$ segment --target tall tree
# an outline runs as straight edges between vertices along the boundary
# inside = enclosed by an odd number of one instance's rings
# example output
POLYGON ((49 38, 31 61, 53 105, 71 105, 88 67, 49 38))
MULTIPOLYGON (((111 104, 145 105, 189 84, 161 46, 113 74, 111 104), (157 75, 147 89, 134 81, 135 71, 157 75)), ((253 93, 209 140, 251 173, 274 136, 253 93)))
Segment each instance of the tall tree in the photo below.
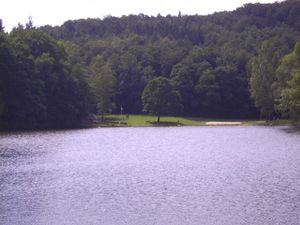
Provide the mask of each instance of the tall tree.
POLYGON ((288 101, 285 103, 288 107, 288 110, 290 117, 296 120, 298 120, 298 124, 300 125, 300 68, 294 71, 293 70, 292 78, 287 89, 283 90, 283 96, 282 101, 288 101))
POLYGON ((171 75, 170 75, 175 88, 177 89, 180 94, 181 98, 181 102, 184 107, 185 111, 186 112, 191 113, 193 110, 193 104, 195 100, 194 94, 193 91, 194 87, 193 74, 190 67, 183 63, 179 63, 179 64, 174 65, 172 69, 171 75))
POLYGON ((275 95, 273 86, 276 79, 276 74, 275 76, 276 69, 279 63, 279 61, 282 56, 282 50, 277 42, 274 42, 273 40, 269 40, 263 42, 260 50, 258 56, 252 58, 251 63, 251 70, 250 87, 251 95, 255 101, 255 105, 260 109, 261 115, 267 119, 271 119, 275 112, 275 95))
POLYGON ((284 56, 282 61, 277 71, 279 80, 283 82, 282 87, 281 93, 279 101, 279 108, 282 113, 287 115, 292 118, 300 121, 300 42, 298 42, 295 47, 293 52, 284 56))
POLYGON ((174 88, 170 80, 164 77, 158 77, 151 80, 147 85, 144 90, 142 95, 142 99, 144 107, 144 111, 153 114, 157 115, 157 122, 160 123, 160 118, 162 114, 180 114, 182 110, 182 106, 180 103, 180 95, 174 88))
POLYGON ((13 64, 14 58, 12 51, 12 48, 8 40, 8 36, 1 32, 0 33, 0 123, 3 123, 3 115, 5 100, 5 96, 7 95, 6 90, 6 86, 8 77, 11 76, 11 73, 14 66, 13 64))
POLYGON ((114 88, 115 84, 115 78, 110 67, 104 60, 101 56, 97 55, 93 60, 91 66, 91 70, 92 74, 90 78, 89 79, 89 83, 95 98, 97 112, 101 114, 102 122, 103 122, 105 113, 111 112, 114 107, 113 96, 114 98, 115 92, 114 88))
POLYGON ((212 69, 210 68, 206 68, 202 73, 195 87, 195 92, 197 96, 198 100, 197 104, 198 112, 202 115, 207 116, 211 115, 216 116, 217 109, 220 103, 219 87, 217 83, 216 82, 216 78, 214 73, 212 69))
POLYGON ((3 32, 4 30, 4 28, 2 19, 0 19, 0 32, 3 32))
POLYGON ((72 73, 71 65, 67 60, 63 47, 46 33, 34 28, 26 28, 20 27, 15 29, 8 35, 0 33, 0 90, 2 97, 2 111, 0 121, 6 129, 24 129, 53 128, 74 127, 79 125, 81 121, 86 115, 87 111, 84 107, 83 101, 86 101, 86 88, 83 84, 83 80, 79 76, 75 77, 72 73))

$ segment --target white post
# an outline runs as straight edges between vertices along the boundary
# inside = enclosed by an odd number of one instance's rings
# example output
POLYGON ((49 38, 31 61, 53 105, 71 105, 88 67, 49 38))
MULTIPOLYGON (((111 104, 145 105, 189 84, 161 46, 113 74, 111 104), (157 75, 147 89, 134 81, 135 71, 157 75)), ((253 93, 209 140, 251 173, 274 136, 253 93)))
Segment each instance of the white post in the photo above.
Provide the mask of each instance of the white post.
POLYGON ((123 118, 123 108, 121 103, 121 109, 120 107, 121 114, 121 118, 123 118))

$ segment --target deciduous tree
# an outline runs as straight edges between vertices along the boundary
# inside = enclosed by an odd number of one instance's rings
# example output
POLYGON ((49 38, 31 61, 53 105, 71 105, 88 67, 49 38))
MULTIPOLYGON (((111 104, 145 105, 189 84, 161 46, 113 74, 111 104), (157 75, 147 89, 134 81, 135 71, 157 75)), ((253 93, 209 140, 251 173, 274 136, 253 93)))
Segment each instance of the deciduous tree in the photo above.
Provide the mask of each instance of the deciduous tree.
POLYGON ((143 92, 142 99, 144 107, 144 111, 153 114, 157 115, 157 122, 160 123, 160 118, 162 114, 180 114, 182 110, 182 106, 180 103, 180 95, 174 88, 170 80, 164 77, 158 77, 153 79, 148 83, 143 92))
POLYGON ((110 67, 104 60, 101 56, 97 55, 93 60, 91 66, 91 70, 92 74, 90 78, 89 79, 89 83, 95 98, 97 112, 101 114, 102 122, 103 122, 105 113, 111 112, 114 106, 113 98, 115 94, 114 86, 115 84, 115 78, 110 67))

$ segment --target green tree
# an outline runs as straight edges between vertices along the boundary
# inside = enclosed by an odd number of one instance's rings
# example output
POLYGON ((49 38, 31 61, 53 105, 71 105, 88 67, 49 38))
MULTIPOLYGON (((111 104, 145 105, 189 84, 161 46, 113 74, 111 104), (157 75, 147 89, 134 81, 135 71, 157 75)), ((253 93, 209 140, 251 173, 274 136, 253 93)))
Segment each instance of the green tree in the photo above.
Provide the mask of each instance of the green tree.
POLYGON ((142 108, 142 104, 141 99, 142 92, 145 86, 142 82, 142 72, 139 66, 138 60, 136 56, 126 51, 121 56, 114 55, 112 61, 112 68, 115 74, 117 74, 116 79, 116 102, 118 106, 123 105, 124 109, 127 113, 136 113, 141 112, 142 108))
POLYGON ((177 114, 181 113, 182 109, 182 105, 180 103, 180 95, 174 88, 170 80, 166 78, 162 77, 158 77, 153 79, 148 83, 143 92, 142 96, 142 100, 144 107, 144 111, 153 114, 157 114, 157 122, 160 123, 160 118, 162 114, 177 114))
POLYGON ((251 70, 250 87, 251 95, 255 102, 256 107, 260 108, 261 115, 269 119, 275 114, 275 93, 273 85, 274 85, 276 78, 275 74, 279 61, 282 56, 281 52, 282 48, 280 48, 279 43, 271 40, 263 42, 259 53, 257 57, 252 58, 251 63, 251 70))
POLYGON ((2 19, 0 19, 0 32, 3 32, 4 30, 4 28, 2 19))
POLYGON ((8 36, 1 32, 0 33, 0 124, 2 121, 1 122, 2 116, 2 114, 4 110, 4 101, 5 87, 7 82, 6 81, 9 76, 10 76, 10 72, 13 67, 13 65, 11 65, 13 60, 12 49, 9 43, 8 42, 7 37, 8 36))
POLYGON ((292 78, 289 84, 288 88, 283 91, 282 96, 283 96, 282 101, 287 101, 283 104, 285 104, 288 106, 288 110, 290 117, 296 120, 298 120, 300 126, 300 67, 299 69, 294 71, 292 75, 292 78))
POLYGON ((217 85, 215 75, 212 69, 208 68, 207 69, 203 71, 195 87, 195 92, 198 98, 198 109, 201 114, 206 116, 210 115, 214 115, 215 117, 215 114, 220 103, 219 88, 218 83, 217 85))
POLYGON ((104 113, 106 113, 111 112, 114 106, 113 98, 115 94, 114 88, 115 84, 115 78, 112 71, 110 67, 104 60, 101 56, 97 55, 93 60, 91 66, 91 70, 92 74, 90 78, 89 79, 89 83, 95 98, 97 112, 101 114, 102 123, 104 119, 104 113))
POLYGON ((2 118, 3 126, 10 129, 15 129, 36 128, 38 125, 44 114, 44 107, 42 99, 37 90, 39 86, 39 80, 36 76, 34 62, 26 45, 22 39, 23 35, 18 36, 18 38, 12 38, 10 35, 3 39, 2 35, 1 41, 0 60, 2 65, 0 65, 0 81, 1 79, 0 89, 2 93, 3 105, 4 105, 3 109, 2 118))
MULTIPOLYGON (((296 40, 300 37, 300 13, 300 0, 292 0, 271 4, 248 4, 232 12, 217 13, 209 16, 187 15, 150 17, 142 14, 126 16, 121 18, 109 17, 102 19, 92 19, 68 21, 61 26, 47 26, 40 28, 51 34, 51 36, 63 41, 73 69, 76 62, 76 73, 84 75, 92 60, 97 55, 101 55, 110 65, 116 80, 115 88, 116 92, 115 101, 118 106, 122 104, 127 113, 141 113, 143 108, 141 97, 146 84, 152 79, 162 74, 167 78, 171 79, 181 96, 181 102, 184 107, 184 115, 193 116, 242 117, 257 116, 260 106, 255 107, 254 102, 250 95, 249 82, 250 78, 249 59, 256 56, 254 60, 257 65, 261 62, 259 57, 263 58, 264 54, 261 48, 263 41, 278 39, 281 44, 270 44, 275 61, 269 56, 264 60, 268 63, 261 66, 267 74, 272 75, 278 64, 276 61, 293 48, 296 40), (287 52, 281 53, 287 46, 287 52), (205 65, 209 65, 209 70, 205 65)), ((270 101, 270 109, 274 111, 274 106, 283 88, 278 88, 270 81, 267 92, 273 90, 271 97, 266 94, 266 101, 270 101)), ((260 78, 265 76, 257 76, 257 85, 260 85, 260 78)), ((260 73, 257 66, 252 72, 260 73)), ((286 79, 285 88, 290 79, 286 79)), ((265 109, 262 114, 268 114, 265 109)), ((262 103, 267 107, 268 103, 262 103)))
POLYGON ((185 112, 193 112, 193 105, 195 101, 194 90, 194 85, 193 72, 191 66, 187 65, 187 63, 180 63, 173 66, 172 71, 170 76, 175 88, 179 93, 181 97, 181 102, 184 108, 185 112))
POLYGON ((87 88, 80 76, 75 77, 72 73, 72 66, 68 61, 63 47, 46 33, 34 28, 29 27, 25 29, 21 27, 15 28, 9 35, 0 33, 0 90, 2 105, 0 120, 2 126, 8 129, 26 129, 49 128, 62 128, 78 126, 87 113, 85 105, 87 88))
POLYGON ((295 47, 293 52, 284 56, 282 61, 277 71, 278 72, 278 76, 282 83, 283 89, 282 89, 279 101, 279 108, 282 113, 287 115, 292 118, 300 121, 300 42, 298 42, 295 47))

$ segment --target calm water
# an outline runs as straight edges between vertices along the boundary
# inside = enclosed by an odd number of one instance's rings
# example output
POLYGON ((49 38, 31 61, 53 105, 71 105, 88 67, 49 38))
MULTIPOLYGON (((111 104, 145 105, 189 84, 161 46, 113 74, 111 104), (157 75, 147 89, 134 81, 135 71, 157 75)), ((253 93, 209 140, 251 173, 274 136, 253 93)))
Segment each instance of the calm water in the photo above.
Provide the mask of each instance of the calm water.
POLYGON ((288 127, 262 127, 250 126, 231 127, 222 127, 141 128, 116 128, 63 131, 0 134, 0 225, 157 225, 300 225, 300 133, 290 133, 288 127))

